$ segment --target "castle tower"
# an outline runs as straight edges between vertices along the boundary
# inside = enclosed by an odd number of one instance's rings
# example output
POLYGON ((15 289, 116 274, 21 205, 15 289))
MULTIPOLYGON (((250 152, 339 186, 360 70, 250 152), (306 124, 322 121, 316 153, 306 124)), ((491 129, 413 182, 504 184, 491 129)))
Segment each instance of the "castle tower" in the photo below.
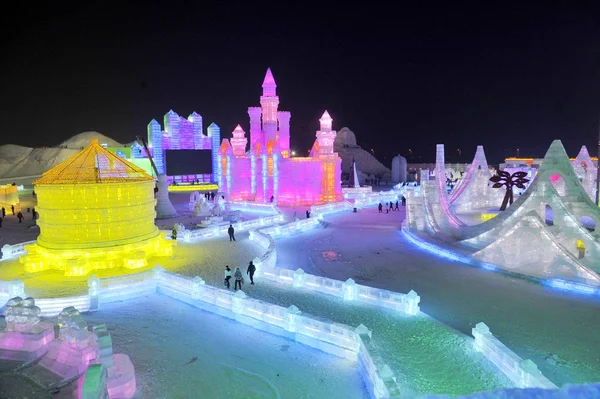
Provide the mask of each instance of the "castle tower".
POLYGON ((202 116, 194 112, 188 116, 187 120, 193 124, 194 149, 202 149, 203 125, 202 116))
POLYGON ((279 111, 277 114, 279 125, 278 136, 279 134, 279 146, 281 151, 284 158, 288 158, 290 155, 290 123, 291 113, 288 111, 279 111))
POLYGON ((263 90, 263 94, 260 98, 260 100, 262 111, 262 128, 265 144, 276 141, 277 139, 277 111, 279 102, 279 98, 276 94, 276 84, 270 68, 268 68, 262 85, 263 90))
POLYGON ((261 117, 262 111, 260 107, 248 107, 248 114, 250 118, 250 149, 255 151, 257 142, 262 144, 264 138, 263 135, 261 125, 261 117))
POLYGON ((320 130, 316 134, 318 145, 319 151, 319 155, 326 155, 333 154, 333 146, 336 135, 336 131, 332 130, 332 124, 333 120, 326 110, 320 119, 320 130))
POLYGON ((164 124, 166 135, 166 139, 163 143, 164 149, 180 149, 179 142, 179 130, 180 116, 171 109, 167 114, 164 115, 164 124))
POLYGON ((165 173, 164 170, 163 144, 162 140, 163 138, 160 124, 154 119, 148 124, 147 130, 148 134, 148 141, 150 148, 152 157, 159 174, 165 173))
POLYGON ((246 145, 248 140, 245 137, 245 132, 238 123, 238 125, 232 133, 233 137, 230 141, 233 149, 233 152, 236 157, 240 156, 244 156, 246 151, 246 145))
POLYGON ((213 182, 217 182, 217 178, 218 178, 217 174, 219 162, 218 151, 220 147, 220 128, 217 124, 212 122, 207 129, 208 137, 211 137, 212 147, 213 182))

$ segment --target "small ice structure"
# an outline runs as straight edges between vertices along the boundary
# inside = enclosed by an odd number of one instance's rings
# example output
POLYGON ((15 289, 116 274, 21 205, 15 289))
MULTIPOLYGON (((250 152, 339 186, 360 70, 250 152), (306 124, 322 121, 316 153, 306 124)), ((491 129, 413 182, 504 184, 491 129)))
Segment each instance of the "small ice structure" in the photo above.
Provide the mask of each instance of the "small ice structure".
POLYGON ((592 201, 596 201, 597 173, 597 168, 593 162, 585 145, 581 149, 575 160, 572 163, 576 173, 582 185, 592 201))
POLYGON ((104 382, 102 369, 106 369, 106 388, 109 398, 131 398, 135 393, 136 388, 134 367, 127 355, 119 354, 113 354, 112 345, 112 340, 104 324, 94 325, 91 332, 77 309, 73 307, 64 308, 58 317, 59 338, 51 342, 46 355, 34 366, 25 370, 24 373, 34 381, 44 387, 58 386, 79 379, 79 384, 84 386, 89 391, 103 391, 96 385, 104 382), (88 366, 100 364, 102 368, 93 367, 87 375, 88 366), (90 381, 87 385, 84 380, 90 377, 90 381), (90 383, 93 379, 97 380, 94 384, 90 383))
POLYGON ((36 306, 33 298, 24 298, 16 297, 9 300, 5 307, 4 313, 6 317, 6 329, 0 332, 0 358, 4 361, 14 361, 16 366, 36 360, 48 351, 50 342, 54 339, 54 329, 53 324, 39 321, 40 309, 36 306))
POLYGON ((475 156, 472 163, 449 195, 449 201, 454 208, 456 212, 463 212, 475 209, 492 208, 500 205, 503 197, 503 192, 492 188, 489 180, 492 175, 488 165, 483 147, 480 144, 477 148, 475 156))
POLYGON ((201 196, 200 195, 198 191, 194 191, 190 194, 189 209, 190 211, 194 211, 196 207, 196 206, 200 201, 201 196))

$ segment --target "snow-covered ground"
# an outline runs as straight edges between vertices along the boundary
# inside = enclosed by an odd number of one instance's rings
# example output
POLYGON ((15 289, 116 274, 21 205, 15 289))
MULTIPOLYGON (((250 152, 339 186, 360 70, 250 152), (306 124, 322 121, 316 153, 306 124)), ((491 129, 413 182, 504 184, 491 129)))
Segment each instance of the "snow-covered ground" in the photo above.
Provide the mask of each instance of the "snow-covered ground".
POLYGON ((307 272, 342 280, 352 278, 359 283, 400 292, 416 291, 421 297, 421 309, 434 318, 466 334, 479 322, 485 322, 501 341, 523 358, 533 360, 545 376, 557 384, 595 382, 600 381, 600 336, 597 332, 600 328, 600 300, 561 292, 523 280, 458 263, 423 252, 404 240, 398 229, 405 213, 378 214, 376 208, 355 213, 326 217, 327 227, 320 231, 277 241, 279 266, 294 269, 301 267, 307 272))
MULTIPOLYGON (((363 323, 373 331, 373 340, 382 356, 396 374, 404 395, 439 393, 457 395, 510 386, 510 381, 496 373, 481 355, 473 351, 468 335, 477 322, 484 321, 501 341, 523 358, 531 358, 545 375, 557 385, 600 381, 600 360, 596 348, 600 347, 598 308, 600 300, 561 293, 526 281, 468 266, 423 252, 405 241, 399 231, 405 211, 379 214, 375 207, 357 212, 326 217, 323 228, 276 241, 279 266, 291 269, 303 268, 306 272, 342 280, 352 278, 362 284, 404 293, 414 289, 421 297, 421 309, 429 315, 410 317, 365 305, 347 303, 332 296, 302 292, 258 279, 256 285, 246 285, 242 288, 250 296, 284 306, 295 305, 308 314, 353 326, 363 323)), ((156 261, 168 270, 190 276, 200 275, 208 284, 222 286, 224 265, 245 265, 262 251, 247 239, 247 234, 239 233, 237 243, 230 243, 226 237, 209 240, 196 244, 179 244, 172 259, 156 261)), ((54 290, 45 282, 61 279, 59 275, 21 275, 27 291, 44 296, 66 295, 87 289, 86 278, 72 280, 54 290)), ((129 344, 116 326, 112 338, 124 345, 115 351, 129 354, 137 368, 136 359, 147 358, 151 354, 134 352, 148 350, 147 343, 129 344)), ((108 324, 123 311, 115 305, 92 316, 108 324)), ((20 266, 17 262, 3 262, 0 266, 0 279, 11 279, 20 266)), ((163 380, 179 360, 164 361, 163 370, 154 368, 152 381, 163 380)), ((185 203, 181 194, 170 195, 178 209, 185 203)), ((151 308, 134 314, 141 320, 150 316, 145 315, 151 308)), ((130 317, 130 329, 143 324, 130 317)), ((290 220, 295 209, 283 209, 290 220)), ((303 219, 305 209, 296 209, 298 216, 303 219)), ((170 344, 176 353, 179 345, 170 344)))
MULTIPOLYGON (((160 294, 102 306, 101 310, 83 316, 88 323, 105 323, 112 337, 113 353, 127 354, 135 365, 137 389, 135 398, 146 399, 180 398, 306 398, 339 397, 357 399, 369 398, 356 363, 327 354, 291 340, 264 332, 215 314, 201 310, 160 294)), ((25 395, 38 399, 57 397, 40 389, 25 379, 0 374, 0 398, 21 398, 25 395)), ((61 391, 71 391, 68 387, 61 391)))
POLYGON ((113 352, 128 354, 136 368, 137 398, 322 398, 326 397, 361 398, 369 397, 357 368, 352 362, 335 357, 287 339, 264 332, 215 314, 203 311, 160 294, 121 303, 110 304, 99 311, 85 316, 86 321, 106 323, 113 340, 113 352))

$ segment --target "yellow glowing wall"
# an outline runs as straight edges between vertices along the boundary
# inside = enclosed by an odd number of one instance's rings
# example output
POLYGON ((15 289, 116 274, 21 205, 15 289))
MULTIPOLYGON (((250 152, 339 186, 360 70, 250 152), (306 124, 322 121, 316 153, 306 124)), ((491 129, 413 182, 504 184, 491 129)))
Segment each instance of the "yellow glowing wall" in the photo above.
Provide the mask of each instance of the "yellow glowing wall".
POLYGON ((78 249, 108 246, 125 245, 158 236, 159 232, 154 223, 155 214, 154 181, 56 185, 35 185, 38 203, 36 209, 39 213, 40 235, 37 242, 40 246, 51 249, 78 249))
POLYGON ((15 212, 20 210, 20 205, 18 191, 18 187, 11 185, 0 186, 0 205, 6 208, 10 213, 10 206, 13 205, 15 206, 15 212))

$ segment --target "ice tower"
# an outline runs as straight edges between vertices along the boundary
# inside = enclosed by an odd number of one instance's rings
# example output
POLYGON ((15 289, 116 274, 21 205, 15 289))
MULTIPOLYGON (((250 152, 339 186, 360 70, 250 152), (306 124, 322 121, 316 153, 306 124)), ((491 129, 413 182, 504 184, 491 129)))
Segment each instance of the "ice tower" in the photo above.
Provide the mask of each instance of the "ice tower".
POLYGON ((250 149, 246 152, 247 139, 241 125, 236 127, 231 140, 223 140, 218 153, 219 161, 216 169, 220 188, 228 193, 231 199, 255 201, 267 203, 272 201, 284 205, 309 205, 341 200, 341 159, 333 150, 333 143, 337 134, 332 128, 333 121, 327 110, 320 119, 321 127, 317 132, 314 148, 319 148, 307 157, 290 157, 290 125, 291 113, 287 111, 278 111, 279 99, 276 92, 277 86, 270 68, 268 68, 262 86, 261 107, 248 107, 250 123, 250 149))

